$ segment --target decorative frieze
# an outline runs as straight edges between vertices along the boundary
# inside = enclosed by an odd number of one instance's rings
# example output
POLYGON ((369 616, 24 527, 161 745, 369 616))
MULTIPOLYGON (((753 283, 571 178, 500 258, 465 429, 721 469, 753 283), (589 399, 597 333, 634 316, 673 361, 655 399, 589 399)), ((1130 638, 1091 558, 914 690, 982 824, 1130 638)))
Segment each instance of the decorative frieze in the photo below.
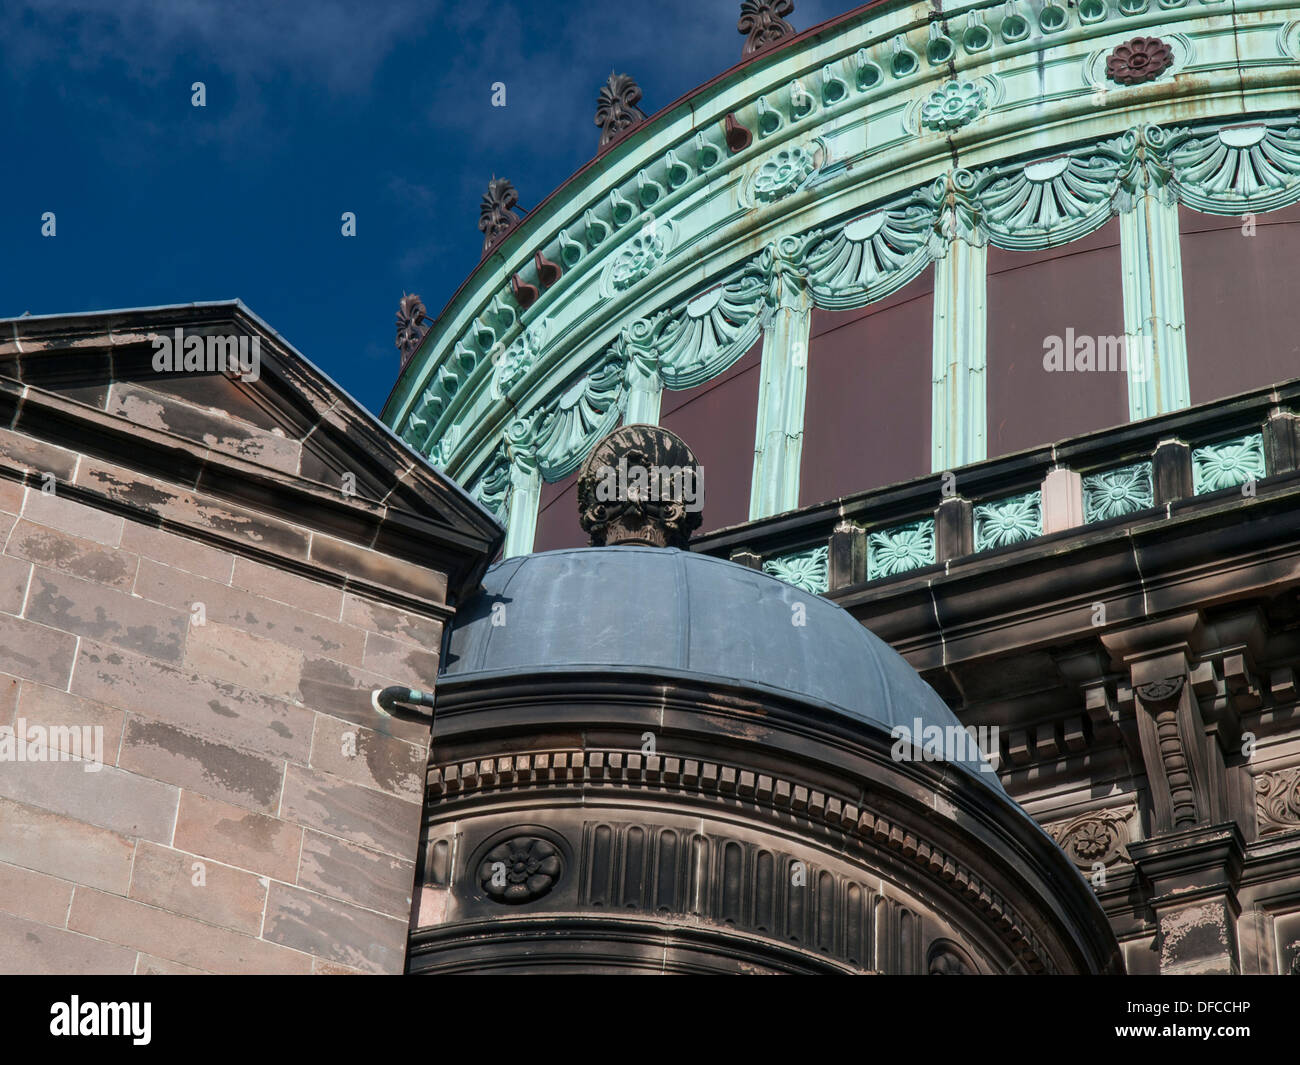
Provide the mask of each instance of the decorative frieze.
POLYGON ((1131 86, 1156 79, 1173 64, 1173 52, 1168 44, 1156 37, 1137 37, 1116 46, 1107 58, 1107 76, 1119 85, 1131 86))
POLYGON ((950 80, 929 95, 921 106, 920 124, 931 131, 948 132, 957 130, 974 120, 985 107, 984 91, 980 85, 950 80))
POLYGON ((1141 462, 1115 469, 1086 475, 1083 479, 1084 522, 1089 523, 1115 518, 1154 506, 1154 496, 1151 462, 1141 462))
POLYGON ((1127 845, 1138 838, 1139 830, 1136 805, 1131 805, 1119 808, 1089 812, 1069 820, 1046 825, 1046 830, 1081 871, 1092 874, 1099 866, 1107 869, 1120 864, 1132 865, 1127 853, 1127 845))
POLYGON ((923 520, 869 533, 867 541, 867 579, 872 581, 935 563, 935 523, 932 517, 923 520))
POLYGON ((1300 767, 1260 773, 1254 779, 1257 818, 1260 834, 1300 830, 1300 767))
POLYGON ((763 571, 805 591, 815 594, 824 594, 829 588, 829 546, 821 546, 804 551, 773 557, 763 562, 763 571))
POLYGON ((1192 463, 1194 493, 1198 495, 1232 487, 1263 478, 1266 474, 1262 432, 1192 449, 1192 463))
POLYGON ((974 531, 974 551, 979 552, 1023 542, 1042 535, 1041 491, 1036 490, 1026 494, 977 505, 973 508, 974 531))

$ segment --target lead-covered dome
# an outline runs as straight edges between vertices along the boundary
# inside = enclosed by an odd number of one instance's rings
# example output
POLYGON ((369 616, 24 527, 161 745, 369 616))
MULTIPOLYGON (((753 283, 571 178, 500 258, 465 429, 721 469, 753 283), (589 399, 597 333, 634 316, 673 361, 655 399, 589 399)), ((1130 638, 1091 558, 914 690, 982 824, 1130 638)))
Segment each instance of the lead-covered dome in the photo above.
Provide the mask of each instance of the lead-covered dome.
MULTIPOLYGON (((904 660, 840 607, 761 572, 731 562, 679 550, 638 545, 564 550, 511 558, 490 568, 484 578, 482 591, 458 610, 444 675, 448 679, 500 673, 548 673, 578 670, 690 678, 757 689, 811 702, 888 730, 904 725, 913 735, 916 726, 961 727, 956 716, 904 660)), ((977 759, 956 759, 1000 791, 995 772, 980 770, 977 759)))

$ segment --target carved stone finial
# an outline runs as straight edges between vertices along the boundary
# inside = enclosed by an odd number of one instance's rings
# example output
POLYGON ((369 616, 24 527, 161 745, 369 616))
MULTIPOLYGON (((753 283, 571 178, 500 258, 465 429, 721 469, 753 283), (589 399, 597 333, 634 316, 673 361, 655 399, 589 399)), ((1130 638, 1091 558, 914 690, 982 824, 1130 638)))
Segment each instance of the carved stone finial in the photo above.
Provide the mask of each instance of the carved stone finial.
POLYGON ((400 301, 396 319, 396 346, 400 353, 400 366, 404 369, 428 330, 429 321, 427 317, 426 308, 418 294, 404 294, 400 301))
POLYGON ((747 59, 775 45, 786 38, 796 35, 796 30, 784 17, 793 14, 794 6, 793 0, 742 0, 738 31, 747 36, 742 52, 742 59, 747 59))
POLYGON ((478 227, 484 234, 483 257, 519 222, 520 217, 514 210, 518 202, 518 193, 508 179, 499 179, 493 176, 481 201, 478 227))
POLYGON ((600 89, 594 123, 602 129, 598 149, 602 150, 619 138, 625 131, 645 121, 646 115, 635 105, 642 99, 642 91, 631 75, 611 73, 608 83, 600 89))
POLYGON ((658 426, 635 424, 620 427, 598 442, 583 466, 578 479, 579 519, 593 546, 637 544, 685 549, 694 530, 702 524, 703 486, 702 469, 688 446, 674 434, 658 426))

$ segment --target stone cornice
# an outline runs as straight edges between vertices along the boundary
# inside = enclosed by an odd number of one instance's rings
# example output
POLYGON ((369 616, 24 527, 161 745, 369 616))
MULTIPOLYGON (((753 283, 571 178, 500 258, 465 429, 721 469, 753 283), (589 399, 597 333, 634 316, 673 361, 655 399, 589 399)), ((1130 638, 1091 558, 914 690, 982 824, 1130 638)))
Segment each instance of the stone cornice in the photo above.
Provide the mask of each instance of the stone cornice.
POLYGON ((468 815, 480 806, 524 801, 670 805, 748 817, 777 827, 795 821, 836 850, 850 845, 879 861, 896 862, 947 894, 955 891, 976 914, 992 915, 996 928, 1031 971, 1041 971, 1044 949, 1006 894, 1021 877, 1052 892, 1061 919, 1080 929, 1101 920, 1100 908, 1074 867, 1036 824, 1010 802, 990 795, 969 773, 941 764, 893 761, 889 733, 840 714, 828 714, 785 698, 755 699, 740 689, 575 674, 440 680, 438 722, 427 791, 427 814, 436 821, 468 815), (543 743, 547 731, 584 737, 580 743, 556 746, 543 743), (658 754, 645 756, 639 749, 646 728, 656 733, 658 754), (983 855, 979 872, 963 855, 983 855))

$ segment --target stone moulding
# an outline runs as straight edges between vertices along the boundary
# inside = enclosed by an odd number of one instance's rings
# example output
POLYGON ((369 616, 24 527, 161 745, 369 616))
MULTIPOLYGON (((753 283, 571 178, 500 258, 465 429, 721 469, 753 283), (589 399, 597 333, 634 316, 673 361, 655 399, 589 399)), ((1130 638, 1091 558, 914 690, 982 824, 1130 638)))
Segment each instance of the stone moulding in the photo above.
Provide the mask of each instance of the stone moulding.
MULTIPOLYGON (((547 288, 529 259, 502 263, 499 286, 482 294, 487 303, 511 302, 510 276, 540 291, 528 314, 548 318, 591 315, 579 293, 609 261, 610 237, 646 210, 679 226, 684 251, 722 226, 711 192, 721 175, 750 166, 749 144, 729 156, 725 120, 758 130, 759 99, 777 127, 763 144, 779 151, 822 131, 838 141, 836 166, 813 179, 837 197, 837 212, 852 219, 868 206, 879 164, 860 145, 874 140, 856 132, 858 104, 882 102, 892 92, 914 105, 935 90, 935 81, 918 78, 929 54, 925 27, 902 26, 894 9, 882 7, 861 17, 874 34, 864 47, 859 32, 837 57, 798 44, 755 59, 747 68, 749 93, 719 97, 716 118, 693 121, 689 130, 656 121, 647 125, 644 150, 612 186, 603 184, 589 203, 574 202, 571 217, 548 213, 520 222, 533 252, 566 267, 564 275, 547 288), (847 184, 862 191, 854 211, 842 202, 847 184), (900 72, 893 60, 911 54, 916 67, 900 72)), ((1192 208, 1220 213, 1271 210, 1300 198, 1295 182, 1295 135, 1274 119, 1238 116, 1270 130, 1259 142, 1246 143, 1257 134, 1194 130, 1178 155, 1170 157, 1170 194, 1192 208)), ((417 352, 385 415, 411 445, 424 450, 457 418, 500 420, 504 414, 482 404, 482 365, 464 370, 465 354, 480 357, 519 330, 490 308, 468 315, 468 304, 450 329, 443 318, 417 352), (449 362, 457 391, 445 392, 442 370, 449 362)), ((994 121, 1011 155, 1016 145, 1004 136, 1009 114, 1029 114, 1014 71, 1005 65, 1032 61, 1037 34, 1056 62, 1083 63, 1098 38, 1114 37, 1125 16, 1104 6, 1056 7, 1044 26, 1025 3, 982 3, 967 10, 967 33, 951 28, 943 36, 980 63, 997 62, 1006 96, 981 115, 980 125, 994 121)), ((1125 208, 1125 189, 1110 182, 1115 163, 1104 151, 1092 163, 1085 145, 1061 175, 1042 165, 1012 182, 1001 207, 985 196, 981 226, 992 243, 1010 247, 1044 247, 1076 238, 1125 208)), ((587 329, 558 324, 535 381, 541 384, 571 374, 579 357, 573 346, 607 343, 587 329)), ((1210 38, 1223 31, 1215 5, 1189 5, 1160 12, 1164 23, 1188 23, 1209 36, 1197 37, 1200 58, 1187 69, 1214 72, 1226 61, 1210 48, 1210 38)), ((449 459, 449 470, 458 477, 481 466, 492 443, 476 432, 449 459)), ((1242 63, 1276 64, 1286 57, 1274 27, 1251 38, 1242 63)), ((770 244, 782 242, 782 212, 794 211, 807 232, 808 197, 785 197, 771 208, 770 244)), ((678 284, 681 268, 667 264, 635 291, 678 284)), ((1053 108, 1091 91, 1081 69, 1078 86, 1052 96, 1053 108)), ((1050 160, 1036 131, 1028 157, 1050 160)), ((523 242, 512 234, 502 242, 507 256, 523 242)), ((612 323, 619 317, 613 307, 600 309, 602 319, 612 323)), ((1105 102, 1103 115, 1132 105, 1105 102)), ((1169 148, 1179 147, 1178 129, 1172 130, 1169 148)), ((525 409, 543 396, 524 395, 525 409)), ((962 74, 978 82, 979 67, 962 74)), ((1017 167, 997 167, 1005 178, 1017 167)))
POLYGON ((432 825, 463 812, 465 803, 489 798, 494 794, 569 787, 615 789, 624 794, 628 788, 692 793, 708 801, 751 807, 794 818, 829 831, 842 832, 863 848, 891 850, 918 870, 963 894, 1032 973, 1055 973, 1048 954, 1027 921, 961 861, 936 845, 858 802, 748 768, 704 760, 605 750, 569 750, 493 757, 431 766, 427 773, 426 816, 432 825))

